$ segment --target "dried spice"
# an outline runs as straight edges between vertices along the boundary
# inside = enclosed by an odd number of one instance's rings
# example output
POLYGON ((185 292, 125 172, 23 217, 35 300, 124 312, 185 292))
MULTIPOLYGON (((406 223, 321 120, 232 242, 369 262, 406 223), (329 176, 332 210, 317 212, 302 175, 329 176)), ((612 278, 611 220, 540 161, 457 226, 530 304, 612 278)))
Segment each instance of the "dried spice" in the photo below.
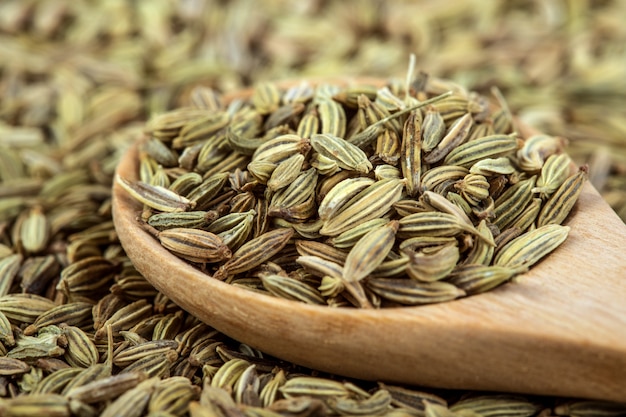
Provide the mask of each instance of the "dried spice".
MULTIPOLYGON (((141 131, 146 118, 191 102, 198 108, 215 111, 222 105, 212 89, 196 89, 201 85, 229 91, 261 80, 342 74, 386 76, 403 72, 408 53, 414 53, 423 69, 461 81, 484 94, 497 83, 515 113, 542 131, 569 139, 568 153, 578 166, 589 162, 589 178, 621 217, 626 220, 626 159, 623 153, 625 77, 623 59, 625 2, 614 0, 598 2, 483 2, 366 2, 270 1, 259 10, 249 0, 158 2, 149 1, 7 0, 0 2, 0 214, 0 296, 29 292, 55 301, 31 318, 9 311, 10 320, 0 311, 0 357, 11 351, 22 330, 32 337, 43 327, 64 323, 81 328, 91 339, 95 330, 104 329, 95 341, 100 363, 85 370, 71 367, 62 356, 40 358, 29 364, 11 358, 14 374, 0 376, 0 415, 100 415, 107 404, 67 399, 66 385, 82 386, 94 380, 105 380, 120 370, 108 367, 105 321, 116 311, 142 298, 153 314, 112 334, 112 349, 122 351, 133 341, 158 339, 169 332, 153 334, 160 321, 179 313, 181 323, 174 339, 180 342, 178 360, 171 365, 173 375, 182 375, 192 388, 172 376, 135 392, 108 412, 142 412, 154 415, 325 415, 449 415, 460 398, 455 394, 438 392, 441 397, 422 390, 358 381, 344 382, 349 395, 321 400, 305 394, 286 400, 278 389, 289 380, 312 372, 275 361, 195 321, 156 290, 136 292, 130 282, 147 286, 122 252, 110 221, 110 187, 118 158, 141 131), (256 377, 249 370, 238 394, 203 385, 224 363, 214 349, 211 361, 190 364, 189 351, 201 343, 200 335, 225 343, 256 366, 256 377), (57 291, 58 271, 79 260, 96 256, 124 266, 121 272, 109 275, 96 292, 57 291), (22 225, 27 212, 37 207, 46 216, 49 226, 23 247, 22 225), (152 393, 143 411, 132 399, 147 391, 152 393)), ((487 413, 566 416, 625 415, 626 409, 622 404, 542 397, 543 411, 530 397, 482 397, 487 413)), ((233 169, 241 162, 221 151, 220 142, 175 154, 187 169, 200 157, 202 164, 220 163, 218 169, 233 169)), ((369 87, 342 93, 329 91, 329 96, 356 109, 360 93, 392 113, 402 106, 384 90, 375 95, 369 87)), ((381 158, 395 141, 374 128, 359 132, 359 126, 349 126, 353 143, 379 143, 381 158)), ((468 139, 496 134, 509 122, 504 111, 472 128, 468 139)), ((305 109, 298 135, 308 139, 321 132, 318 109, 305 109)), ((431 121, 427 112, 423 124, 428 152, 443 138, 443 120, 431 121)), ((453 175, 443 167, 429 170, 424 185, 447 187, 446 179, 461 180, 468 170, 453 175)), ((196 174, 173 179, 170 189, 182 195, 203 182, 196 174)), ((499 163, 474 164, 470 173, 511 175, 511 165, 499 163)), ((310 86, 296 85, 285 93, 285 104, 304 102, 313 96, 310 86)), ((535 185, 544 200, 561 177, 557 171, 547 175, 542 172, 535 185)), ((190 144, 220 124, 219 118, 200 122, 187 135, 190 144)), ((164 168, 173 166, 173 155, 160 149, 150 151, 164 168)), ((477 415, 479 401, 457 406, 456 415, 477 415)), ((315 255, 340 263, 346 259, 340 253, 317 248, 315 255)), ((488 259, 494 248, 478 241, 475 257, 488 259)), ((299 233, 316 236, 315 224, 294 224, 299 233)), ((378 267, 392 274, 395 265, 408 262, 401 256, 378 267)), ((267 226, 261 222, 253 227, 253 236, 263 235, 267 226)), ((500 247, 516 233, 495 237, 500 247)), ((244 120, 242 128, 254 130, 255 122, 244 120)), ((254 211, 263 213, 266 201, 259 201, 254 211)), ((419 95, 423 89, 418 81, 412 87, 419 95)), ((488 206, 478 208, 488 215, 488 206)), ((341 382, 338 376, 323 376, 341 382)))
POLYGON ((159 168, 145 171, 139 186, 119 177, 124 189, 145 206, 141 217, 165 230, 152 232, 165 248, 218 279, 277 296, 307 303, 333 305, 338 302, 366 308, 443 302, 495 288, 528 269, 564 241, 569 228, 563 227, 557 239, 542 230, 541 225, 564 222, 585 180, 586 167, 573 177, 563 179, 555 191, 544 186, 569 158, 559 158, 561 139, 539 134, 524 140, 504 127, 496 134, 470 134, 473 128, 501 116, 505 100, 499 92, 493 102, 450 81, 429 77, 418 97, 400 87, 392 91, 393 81, 382 87, 354 84, 346 86, 301 84, 310 93, 298 103, 318 110, 306 115, 319 118, 322 133, 301 137, 297 133, 306 113, 293 113, 276 134, 267 124, 289 99, 289 89, 265 82, 253 89, 250 100, 239 99, 237 108, 229 113, 228 104, 218 100, 216 112, 230 115, 226 124, 189 146, 176 145, 193 122, 194 106, 158 115, 146 125, 147 140, 141 151, 141 164, 159 168), (149 154, 157 139, 172 153, 214 143, 233 130, 233 124, 253 114, 257 127, 245 147, 231 142, 221 145, 223 151, 241 155, 244 166, 215 173, 211 164, 163 166, 149 154), (210 187, 210 197, 202 199, 202 211, 194 211, 194 203, 183 207, 179 202, 197 203, 195 187, 181 194, 151 185, 163 173, 167 183, 181 175, 199 174, 210 187), (377 139, 352 143, 348 135, 375 129, 377 139), (190 228, 167 228, 168 224, 189 219, 190 228), (253 223, 267 225, 264 234, 251 235, 253 223), (448 93, 433 94, 441 84, 452 90, 448 93), (388 144, 387 134, 397 138, 398 146, 388 144), (268 210, 258 213, 256 209, 263 200, 268 210), (400 105, 380 107, 386 99, 400 105), (508 238, 495 245, 500 234, 508 238), (483 162, 477 174, 470 171, 483 162), (535 187, 540 173, 542 187, 535 187), (210 222, 203 213, 212 213, 210 222))

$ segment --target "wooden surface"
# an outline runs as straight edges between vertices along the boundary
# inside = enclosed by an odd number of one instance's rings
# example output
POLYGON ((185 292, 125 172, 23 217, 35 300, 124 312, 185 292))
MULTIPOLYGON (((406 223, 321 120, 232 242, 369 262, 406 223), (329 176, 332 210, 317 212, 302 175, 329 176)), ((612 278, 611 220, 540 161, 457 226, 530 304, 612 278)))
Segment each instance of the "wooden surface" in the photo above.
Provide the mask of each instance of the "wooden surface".
MULTIPOLYGON (((121 243, 138 270, 157 288, 186 310, 227 335, 277 357, 312 368, 357 378, 447 388, 501 391, 626 401, 626 259, 623 248, 626 244, 626 227, 591 185, 587 184, 567 224, 571 227, 569 239, 551 255, 518 280, 487 293, 437 305, 378 310, 337 309, 308 305, 253 293, 213 279, 163 249, 157 241, 142 230, 135 220, 140 208, 118 185, 113 186, 113 217, 121 243)), ((116 173, 129 180, 137 179, 137 151, 134 146, 121 161, 116 173)))

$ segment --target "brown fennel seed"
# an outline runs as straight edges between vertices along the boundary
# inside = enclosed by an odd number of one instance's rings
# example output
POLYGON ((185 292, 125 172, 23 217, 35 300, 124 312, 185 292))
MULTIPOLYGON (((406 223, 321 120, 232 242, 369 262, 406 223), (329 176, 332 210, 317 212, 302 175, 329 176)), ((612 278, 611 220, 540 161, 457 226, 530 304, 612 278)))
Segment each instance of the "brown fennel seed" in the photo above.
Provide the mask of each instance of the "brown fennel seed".
POLYGON ((191 228, 171 228, 158 233, 157 237, 164 247, 177 255, 192 262, 203 263, 213 263, 222 261, 231 257, 230 250, 217 235, 203 230, 191 228))

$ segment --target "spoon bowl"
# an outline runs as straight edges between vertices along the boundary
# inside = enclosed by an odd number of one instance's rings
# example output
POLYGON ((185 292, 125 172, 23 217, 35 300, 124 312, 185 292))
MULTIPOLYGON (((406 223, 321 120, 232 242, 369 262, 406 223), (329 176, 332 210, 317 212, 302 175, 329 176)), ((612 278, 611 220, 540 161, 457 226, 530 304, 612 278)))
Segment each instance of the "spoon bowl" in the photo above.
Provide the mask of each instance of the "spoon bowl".
MULTIPOLYGON (((120 241, 138 271, 159 290, 184 309, 226 335, 276 357, 307 367, 355 378, 454 389, 483 390, 626 401, 626 257, 621 253, 626 241, 626 226, 588 182, 566 224, 571 227, 567 240, 544 260, 514 281, 489 292, 441 304, 374 310, 314 306, 264 295, 236 287, 212 278, 163 248, 135 219, 142 207, 116 183, 113 188, 113 217, 120 241)), ((138 147, 135 143, 124 156, 117 167, 117 174, 131 181, 138 179, 138 147)), ((250 96, 250 90, 230 94, 229 99, 250 96)), ((345 78, 324 82, 348 83, 345 78)), ((527 138, 532 130, 520 129, 527 138)), ((368 81, 379 84, 383 81, 373 79, 368 81)))

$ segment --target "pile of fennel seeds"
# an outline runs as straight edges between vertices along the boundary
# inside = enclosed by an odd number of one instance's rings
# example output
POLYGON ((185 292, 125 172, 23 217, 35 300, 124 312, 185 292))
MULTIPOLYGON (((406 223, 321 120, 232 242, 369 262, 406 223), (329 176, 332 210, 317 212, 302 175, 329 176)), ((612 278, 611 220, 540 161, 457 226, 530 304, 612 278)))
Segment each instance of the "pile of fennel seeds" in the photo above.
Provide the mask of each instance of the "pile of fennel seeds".
POLYGON ((302 82, 286 88, 267 82, 258 84, 250 96, 225 103, 219 93, 201 86, 192 91, 189 105, 153 117, 146 126, 147 139, 141 146, 139 180, 135 183, 118 177, 116 181, 143 205, 144 226, 170 251, 218 279, 247 289, 312 304, 372 308, 437 303, 487 291, 526 271, 564 241, 570 228, 562 224, 576 201, 586 177, 585 166, 573 174, 563 138, 539 134, 523 140, 514 129, 514 121, 502 96, 494 90, 494 99, 469 92, 454 82, 421 74, 405 89, 401 83, 390 81, 383 87, 356 83, 346 86, 302 82))

